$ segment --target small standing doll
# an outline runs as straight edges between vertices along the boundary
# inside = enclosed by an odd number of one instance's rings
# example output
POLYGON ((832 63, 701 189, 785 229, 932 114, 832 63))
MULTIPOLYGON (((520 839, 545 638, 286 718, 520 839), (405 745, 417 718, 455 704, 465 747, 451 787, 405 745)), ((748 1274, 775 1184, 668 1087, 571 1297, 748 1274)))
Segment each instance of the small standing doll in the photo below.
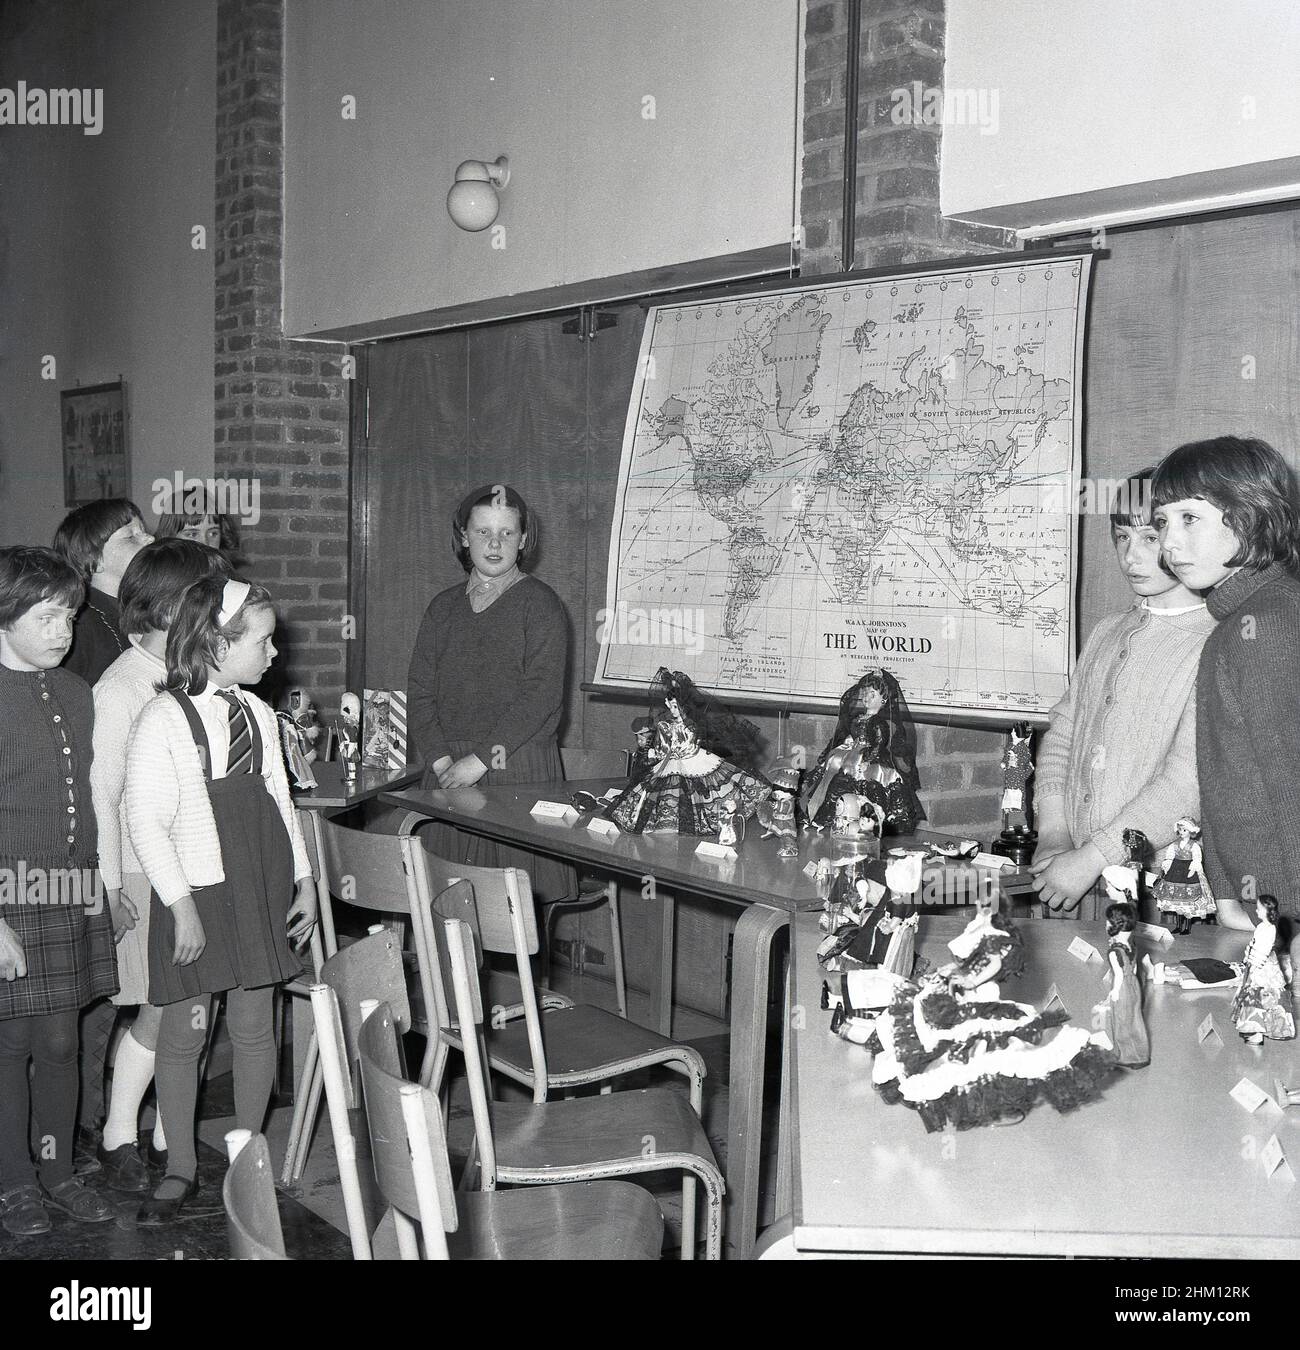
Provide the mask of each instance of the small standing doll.
POLYGON ((744 837, 745 817, 739 812, 736 797, 727 797, 719 822, 718 841, 719 846, 735 848, 744 837))
POLYGON ((1231 1015, 1239 1033, 1248 1044, 1260 1045, 1265 1038, 1281 1040, 1292 1039, 1295 1035, 1294 1019, 1290 1007, 1288 986, 1293 975, 1288 954, 1279 958, 1277 923, 1279 910, 1276 898, 1270 895, 1259 895, 1256 908, 1259 920, 1245 955, 1241 984, 1231 1006, 1231 1015))
POLYGON ((756 811, 756 816, 763 829, 763 838, 777 836, 781 841, 778 847, 778 857, 784 859, 798 858, 798 829, 796 803, 799 784, 799 771, 789 764, 778 764, 769 770, 767 777, 772 786, 771 796, 759 802, 756 811))
POLYGON ((1028 722, 1018 722, 1012 725, 1008 742, 1004 748, 1001 764, 1004 786, 1001 802, 1001 813, 1004 833, 1023 833, 1029 830, 1027 784, 1034 771, 1032 756, 1032 728, 1028 722))
POLYGON ((649 717, 639 717, 632 722, 632 729, 636 739, 636 745, 631 754, 629 780, 634 783, 651 771, 662 756, 655 743, 655 725, 649 717))
POLYGON ((873 668, 843 694, 835 733, 807 777, 803 812, 810 826, 819 831, 836 819, 836 802, 848 793, 867 798, 882 807, 887 832, 909 834, 926 815, 917 796, 919 782, 916 765, 915 731, 900 688, 894 677, 883 669, 873 668))
POLYGON ((1198 823, 1187 817, 1176 822, 1176 840, 1163 851, 1159 864, 1161 874, 1152 891, 1156 906, 1167 926, 1172 932, 1184 934, 1188 933, 1194 920, 1204 920, 1216 914, 1216 907, 1203 868, 1201 847, 1198 841, 1201 832, 1198 823))
POLYGON ((618 797, 609 816, 627 833, 674 833, 706 837, 717 835, 730 800, 742 818, 749 817, 771 788, 751 766, 759 750, 759 733, 752 723, 728 713, 700 691, 686 675, 660 667, 651 690, 659 758, 618 797))
POLYGON ((1143 1012, 1143 995, 1141 971, 1133 950, 1133 935, 1137 921, 1137 910, 1133 904, 1125 901, 1110 904, 1104 912, 1109 940, 1107 954, 1111 986, 1108 996, 1099 1007, 1101 1028, 1112 1043, 1117 1064, 1126 1068, 1141 1068, 1150 1064, 1150 1045, 1143 1012))
POLYGON ((314 762, 318 756, 317 744, 322 733, 316 708, 303 688, 294 688, 289 690, 286 697, 285 710, 299 730, 303 754, 307 764, 314 762))
POLYGON ((360 761, 361 706, 358 697, 351 693, 344 693, 340 703, 340 716, 335 728, 339 749, 339 758, 343 762, 345 778, 350 782, 356 779, 360 761))

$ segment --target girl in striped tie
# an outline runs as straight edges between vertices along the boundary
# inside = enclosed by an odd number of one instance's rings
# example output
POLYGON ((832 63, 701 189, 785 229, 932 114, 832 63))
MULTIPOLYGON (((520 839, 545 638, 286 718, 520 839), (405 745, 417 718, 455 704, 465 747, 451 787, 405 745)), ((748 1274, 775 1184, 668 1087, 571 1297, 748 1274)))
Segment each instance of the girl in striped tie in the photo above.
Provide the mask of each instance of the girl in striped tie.
POLYGON ((314 881, 290 796, 274 714, 265 703, 239 687, 256 684, 273 660, 275 615, 265 588, 212 576, 186 589, 167 637, 165 690, 141 711, 128 744, 124 800, 130 841, 152 887, 149 941, 150 1003, 163 1008, 156 1055, 157 1093, 169 1150, 168 1171, 138 1220, 147 1227, 172 1221, 197 1189, 195 1139, 197 1068, 210 1022, 212 995, 225 991, 227 1021, 234 1052, 235 1109, 239 1127, 261 1130, 274 1078, 273 988, 302 970, 290 945, 304 945, 317 918, 314 881))

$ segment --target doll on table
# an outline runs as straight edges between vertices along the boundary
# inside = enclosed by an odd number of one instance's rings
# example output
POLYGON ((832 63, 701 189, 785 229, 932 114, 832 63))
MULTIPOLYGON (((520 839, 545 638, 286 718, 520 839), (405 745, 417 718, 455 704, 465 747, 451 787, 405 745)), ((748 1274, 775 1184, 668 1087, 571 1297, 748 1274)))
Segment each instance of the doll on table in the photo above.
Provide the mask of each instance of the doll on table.
POLYGON ((1027 792, 1028 779, 1035 773, 1032 755, 1032 726, 1026 722, 1016 722, 1011 728, 1009 740, 1004 748, 1001 764, 1004 787, 1000 805, 1004 833, 1029 832, 1027 792))
POLYGON ((288 691, 284 709, 297 728, 304 758, 308 765, 318 758, 317 744, 322 732, 316 708, 303 688, 293 688, 288 691))
POLYGON ((655 742, 655 725, 649 717, 639 717, 632 722, 632 729, 637 743, 631 754, 629 774, 629 782, 635 783, 651 771, 662 756, 655 742))
POLYGON ((657 747, 660 757, 616 799, 609 816, 627 833, 675 833, 707 837, 717 834, 730 799, 741 817, 749 817, 771 788, 751 766, 759 748, 759 735, 752 723, 732 716, 700 692, 686 675, 660 668, 651 689, 657 747))
POLYGON ((774 836, 779 837, 778 857, 785 859, 798 858, 798 828, 796 802, 799 785, 799 771, 789 764, 779 764, 770 769, 767 776, 772 788, 771 796, 757 803, 756 816, 763 829, 763 838, 774 836))
POLYGON ((996 1001, 1000 998, 999 978, 1020 975, 1025 967, 1023 939, 1018 929, 998 915, 998 897, 995 887, 977 892, 976 913, 961 934, 948 943, 949 950, 957 960, 941 968, 938 974, 957 999, 977 1002, 996 1001))
POLYGON ((1217 908, 1205 875, 1199 838, 1201 831, 1197 822, 1186 817, 1176 821, 1176 840, 1163 851, 1160 861, 1160 876, 1152 890, 1156 907, 1171 932, 1187 934, 1194 920, 1206 920, 1217 914, 1217 908))
POLYGON ((361 705, 358 696, 346 692, 341 698, 339 719, 335 727, 338 744, 338 756, 344 766, 345 778, 350 781, 355 780, 360 764, 361 705))
POLYGON ((724 847, 735 848, 744 836, 745 818, 738 809, 738 801, 733 795, 726 799, 719 819, 718 844, 724 847))
POLYGON ((1110 904, 1104 912, 1109 940, 1107 954, 1111 987, 1107 998, 1099 1007, 1104 1032, 1112 1044, 1117 1064, 1125 1068, 1146 1067, 1150 1061, 1150 1045, 1143 1012, 1142 976, 1133 952, 1133 938, 1138 912, 1134 904, 1125 901, 1110 904))
POLYGON ((1278 902, 1272 895, 1260 895, 1256 904, 1258 922, 1245 955, 1241 984, 1231 1006, 1231 1015, 1239 1033, 1248 1044, 1261 1044, 1265 1038, 1281 1040, 1292 1039, 1295 1035, 1294 1019, 1290 1005, 1289 985, 1293 975, 1290 955, 1278 953, 1278 902))
POLYGON ((919 780, 916 768, 915 732, 901 690, 893 676, 881 668, 872 668, 842 696, 836 730, 807 779, 803 814, 812 827, 819 830, 835 821, 837 800, 848 793, 871 799, 883 809, 886 831, 909 834, 925 816, 917 795, 919 780))

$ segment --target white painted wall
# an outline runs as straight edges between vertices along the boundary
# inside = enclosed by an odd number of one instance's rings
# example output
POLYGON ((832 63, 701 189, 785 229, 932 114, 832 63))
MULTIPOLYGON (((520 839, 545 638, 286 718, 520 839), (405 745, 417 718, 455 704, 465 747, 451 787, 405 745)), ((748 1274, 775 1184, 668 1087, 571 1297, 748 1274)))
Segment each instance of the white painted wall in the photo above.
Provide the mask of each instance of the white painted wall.
POLYGON ((1018 228, 1116 210, 1174 207, 1204 196, 1233 195, 1300 182, 1300 6, 1287 0, 947 0, 946 88, 999 96, 996 132, 971 124, 945 124, 942 144, 941 203, 944 214, 1018 228))
POLYGON ((286 30, 286 189, 285 330, 295 335, 788 242, 795 214, 800 8, 798 0, 383 0, 288 0, 286 30), (505 249, 454 227, 443 205, 456 167, 465 158, 491 159, 508 154, 512 176, 498 223, 505 227, 505 249), (357 99, 356 121, 341 117, 341 99, 349 93, 357 99), (645 98, 654 99, 654 119, 642 116, 645 98))
POLYGON ((0 531, 0 543, 48 543, 64 513, 58 391, 124 378, 127 383, 132 494, 149 518, 150 483, 177 470, 206 477, 213 471, 213 203, 216 0, 73 0, 57 6, 26 6, 26 25, 0 48, 0 86, 97 87, 104 90, 104 126, 100 136, 84 136, 79 128, 0 128, 0 531), (191 228, 197 224, 208 230, 208 249, 191 248, 191 228), (41 359, 49 353, 57 360, 57 378, 41 380, 41 359))

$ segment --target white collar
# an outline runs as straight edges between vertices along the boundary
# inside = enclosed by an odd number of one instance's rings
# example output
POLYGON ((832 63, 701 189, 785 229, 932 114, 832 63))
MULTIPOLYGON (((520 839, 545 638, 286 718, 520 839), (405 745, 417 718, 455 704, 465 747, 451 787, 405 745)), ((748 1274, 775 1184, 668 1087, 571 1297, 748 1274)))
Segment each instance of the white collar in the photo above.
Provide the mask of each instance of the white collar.
POLYGON ((133 635, 127 639, 134 652, 152 666, 165 673, 166 665, 164 661, 146 650, 141 644, 138 635, 133 635))
POLYGON ((211 703, 218 694, 233 693, 241 703, 247 703, 242 690, 237 684, 225 687, 218 686, 209 681, 205 689, 198 694, 190 696, 197 705, 203 705, 211 703))
POLYGON ((1189 606, 1173 608, 1152 607, 1144 597, 1139 607, 1154 615, 1168 617, 1183 615, 1206 609, 1206 602, 1202 601, 1189 606))

